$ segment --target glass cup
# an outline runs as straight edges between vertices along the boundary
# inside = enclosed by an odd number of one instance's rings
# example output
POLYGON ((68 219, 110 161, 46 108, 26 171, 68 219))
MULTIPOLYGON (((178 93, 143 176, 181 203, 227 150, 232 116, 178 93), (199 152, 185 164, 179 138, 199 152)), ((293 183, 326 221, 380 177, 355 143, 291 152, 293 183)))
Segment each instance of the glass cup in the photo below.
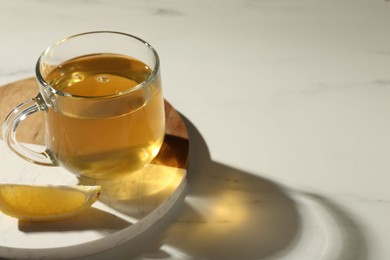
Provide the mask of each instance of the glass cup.
POLYGON ((77 175, 93 179, 110 179, 139 170, 146 165, 157 155, 164 139, 165 127, 164 102, 160 78, 159 58, 157 53, 150 44, 137 37, 119 32, 99 31, 79 34, 61 40, 45 50, 38 60, 36 66, 36 77, 39 87, 39 95, 17 106, 6 118, 2 129, 4 139, 13 152, 31 162, 42 165, 59 165, 77 175), (19 123, 30 115, 37 112, 43 112, 45 120, 45 142, 46 148, 43 152, 35 151, 18 142, 16 134, 19 123))

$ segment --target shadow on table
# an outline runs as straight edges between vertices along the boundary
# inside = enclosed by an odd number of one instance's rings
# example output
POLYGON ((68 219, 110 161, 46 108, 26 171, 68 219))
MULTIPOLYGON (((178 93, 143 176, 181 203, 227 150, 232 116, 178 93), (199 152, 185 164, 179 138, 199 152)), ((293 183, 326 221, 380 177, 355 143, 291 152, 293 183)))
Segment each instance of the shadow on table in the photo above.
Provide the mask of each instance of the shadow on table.
MULTIPOLYGON (((135 238, 115 248, 84 259, 104 259, 108 257, 118 259, 247 259, 259 259, 267 257, 288 255, 298 242, 302 231, 302 225, 296 202, 290 197, 284 189, 271 181, 251 174, 247 172, 212 161, 206 143, 194 125, 184 118, 190 137, 190 159, 188 175, 188 185, 185 193, 172 209, 159 221, 153 226, 135 238)), ((342 252, 339 259, 365 259, 358 258, 360 247, 364 249, 364 242, 359 232, 346 233, 351 234, 344 236, 343 244, 347 249, 342 252), (349 252, 349 248, 355 248, 354 254, 349 252)), ((341 209, 332 206, 330 202, 322 200, 325 208, 339 220, 341 230, 345 224, 354 223, 341 209)))
POLYGON ((324 225, 327 230, 336 229, 338 232, 339 237, 332 237, 330 234, 327 238, 328 241, 324 241, 329 245, 322 246, 324 247, 328 246, 330 248, 323 253, 324 257, 321 258, 325 260, 331 259, 344 260, 364 260, 369 259, 369 253, 364 234, 356 220, 340 206, 329 199, 319 195, 307 193, 303 195, 308 199, 316 203, 321 209, 326 211, 330 215, 334 222, 330 226, 324 225), (336 252, 332 252, 332 248, 336 248, 339 247, 338 250, 333 249, 336 252))
POLYGON ((299 216, 294 201, 288 197, 280 187, 268 180, 228 166, 212 161, 206 143, 198 131, 189 121, 185 119, 190 138, 190 158, 188 176, 188 192, 177 220, 163 233, 162 240, 155 248, 145 248, 150 251, 144 254, 145 257, 156 258, 165 258, 172 254, 176 256, 180 255, 184 258, 202 259, 257 259, 274 253, 288 246, 292 241, 298 231, 299 223, 299 216))
POLYGON ((122 219, 104 211, 94 208, 90 208, 84 213, 72 218, 55 221, 32 222, 26 221, 19 221, 18 225, 20 232, 30 233, 35 232, 39 233, 46 232, 62 232, 71 231, 94 230, 98 230, 102 233, 101 229, 106 231, 102 231, 108 234, 115 232, 116 230, 120 230, 129 226, 132 224, 122 219))

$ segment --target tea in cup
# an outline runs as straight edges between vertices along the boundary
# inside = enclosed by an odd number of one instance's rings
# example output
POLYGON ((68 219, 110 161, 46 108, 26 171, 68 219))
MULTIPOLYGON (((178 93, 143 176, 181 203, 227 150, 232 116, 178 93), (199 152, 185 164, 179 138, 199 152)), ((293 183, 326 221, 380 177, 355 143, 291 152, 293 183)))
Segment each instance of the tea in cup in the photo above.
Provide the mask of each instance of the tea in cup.
POLYGON ((50 47, 40 56, 36 65, 36 77, 39 87, 39 94, 34 98, 21 104, 10 113, 3 124, 3 137, 11 149, 22 158, 34 163, 44 165, 59 165, 77 175, 93 179, 110 179, 137 171, 152 161, 159 151, 164 139, 165 129, 164 101, 161 87, 159 57, 151 45, 137 37, 119 32, 99 31, 75 35, 61 40, 50 47), (43 112, 45 117, 45 152, 33 151, 17 141, 16 133, 19 123, 32 113, 43 112))

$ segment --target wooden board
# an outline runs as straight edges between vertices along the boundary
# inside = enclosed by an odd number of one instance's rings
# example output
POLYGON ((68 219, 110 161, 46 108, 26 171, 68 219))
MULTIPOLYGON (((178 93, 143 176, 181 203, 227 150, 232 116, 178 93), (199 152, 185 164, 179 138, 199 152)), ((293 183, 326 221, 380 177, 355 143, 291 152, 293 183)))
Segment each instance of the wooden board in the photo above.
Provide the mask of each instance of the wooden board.
MULTIPOLYGON (((165 100, 166 128, 166 134, 165 139, 159 154, 152 163, 181 168, 186 168, 188 160, 189 145, 188 138, 188 133, 185 125, 179 113, 165 100)), ((34 78, 29 78, 11 83, 4 86, 0 87, 0 122, 3 122, 7 115, 14 107, 23 102, 36 96, 39 92, 37 83, 34 78)), ((17 133, 19 141, 34 144, 44 145, 44 124, 43 113, 35 113, 35 114, 27 118, 20 126, 17 133)))
MULTIPOLYGON (((169 211, 181 197, 186 181, 186 171, 189 152, 188 132, 180 114, 165 100, 166 124, 166 135, 160 152, 151 164, 136 172, 110 180, 87 180, 76 177, 60 167, 37 167, 33 170, 33 164, 18 159, 16 154, 12 156, 8 155, 12 151, 4 149, 0 155, 0 170, 2 174, 2 181, 30 183, 35 184, 60 183, 64 185, 100 185, 102 189, 101 197, 89 210, 77 217, 58 222, 38 223, 21 222, 0 213, 0 231, 1 236, 0 256, 9 259, 42 258, 57 259, 62 258, 73 259, 103 251, 135 238, 151 227, 169 211)), ((1 123, 15 106, 38 95, 38 88, 34 78, 28 78, 0 87, 0 117, 1 123)), ((18 132, 18 140, 33 144, 44 145, 44 113, 39 112, 30 116, 19 125, 18 132)), ((0 141, 1 147, 6 147, 5 143, 0 141)))

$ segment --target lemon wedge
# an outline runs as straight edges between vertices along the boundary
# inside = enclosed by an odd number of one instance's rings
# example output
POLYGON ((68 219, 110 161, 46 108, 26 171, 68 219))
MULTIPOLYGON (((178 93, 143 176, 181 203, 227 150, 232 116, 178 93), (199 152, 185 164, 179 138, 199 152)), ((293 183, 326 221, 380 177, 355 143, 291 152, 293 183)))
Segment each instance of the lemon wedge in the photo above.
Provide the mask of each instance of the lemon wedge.
POLYGON ((3 213, 19 219, 27 221, 44 221, 57 220, 75 216, 91 206, 98 198, 101 190, 100 186, 87 186, 77 185, 73 186, 51 185, 33 185, 11 184, 0 184, 0 209, 3 213))

